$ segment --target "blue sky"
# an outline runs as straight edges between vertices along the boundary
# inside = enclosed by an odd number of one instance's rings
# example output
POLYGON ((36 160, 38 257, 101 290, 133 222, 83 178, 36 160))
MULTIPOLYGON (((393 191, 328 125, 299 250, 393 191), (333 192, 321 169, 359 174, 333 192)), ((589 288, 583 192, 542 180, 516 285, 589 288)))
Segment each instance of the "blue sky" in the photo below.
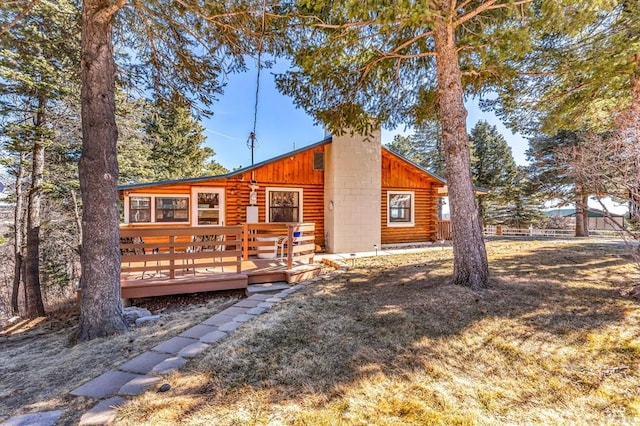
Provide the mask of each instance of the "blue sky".
MULTIPOLYGON (((317 142, 324 138, 324 129, 320 126, 314 125, 313 119, 300 109, 296 109, 291 99, 279 93, 275 87, 273 73, 286 71, 287 63, 281 60, 271 69, 263 69, 261 74, 256 135, 258 141, 255 156, 256 163, 317 142)), ((224 94, 213 106, 214 116, 203 121, 208 144, 216 153, 215 160, 230 169, 240 166, 247 166, 251 164, 251 155, 247 145, 247 140, 253 127, 253 122, 256 86, 256 70, 230 76, 225 87, 224 94)), ((481 112, 475 102, 467 102, 468 114, 467 125, 469 131, 481 118, 495 125, 511 146, 517 164, 525 164, 524 152, 527 148, 527 142, 521 136, 512 134, 492 113, 481 112)), ((382 143, 391 142, 395 134, 404 132, 404 128, 398 128, 393 131, 383 130, 382 143)))
MULTIPOLYGON (((255 152, 255 162, 257 163, 324 139, 324 128, 314 124, 313 119, 302 110, 295 107, 291 99, 279 93, 275 87, 273 72, 285 72, 289 64, 280 60, 273 69, 263 70, 261 74, 256 134, 258 143, 255 152)), ((251 164, 251 153, 247 146, 247 140, 253 127, 253 122, 256 86, 256 71, 252 70, 241 74, 230 75, 224 93, 213 106, 214 116, 203 121, 208 146, 212 147, 216 153, 215 160, 230 169, 240 166, 244 167, 251 164)), ((522 165, 526 163, 525 152, 529 144, 521 135, 511 133, 494 114, 481 111, 476 102, 467 102, 467 128, 469 132, 479 120, 485 120, 494 125, 511 146, 515 162, 522 165)), ((395 134, 404 132, 403 127, 392 131, 382 130, 382 142, 387 143, 392 141, 395 134)), ((626 211, 626 206, 616 206, 606 201, 611 212, 622 213, 626 211)), ((595 203, 592 207, 599 208, 595 203)))

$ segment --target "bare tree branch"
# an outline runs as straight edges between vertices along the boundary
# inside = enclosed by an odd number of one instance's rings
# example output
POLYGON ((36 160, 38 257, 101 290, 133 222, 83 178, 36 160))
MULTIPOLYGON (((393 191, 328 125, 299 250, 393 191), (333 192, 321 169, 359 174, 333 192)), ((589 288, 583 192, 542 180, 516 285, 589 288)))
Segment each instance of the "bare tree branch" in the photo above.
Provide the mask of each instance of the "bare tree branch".
POLYGON ((96 14, 95 19, 100 22, 105 22, 109 20, 121 9, 127 4, 127 0, 117 0, 112 6, 102 9, 96 14))
POLYGON ((32 9, 41 1, 39 0, 32 0, 30 4, 23 10, 10 22, 1 28, 0 29, 0 36, 1 36, 8 31, 26 16, 27 16, 32 9))
POLYGON ((506 3, 500 3, 496 4, 497 0, 490 0, 461 16, 453 22, 455 28, 456 28, 468 21, 485 12, 491 10, 501 9, 511 7, 527 4, 532 2, 534 0, 523 0, 506 3))

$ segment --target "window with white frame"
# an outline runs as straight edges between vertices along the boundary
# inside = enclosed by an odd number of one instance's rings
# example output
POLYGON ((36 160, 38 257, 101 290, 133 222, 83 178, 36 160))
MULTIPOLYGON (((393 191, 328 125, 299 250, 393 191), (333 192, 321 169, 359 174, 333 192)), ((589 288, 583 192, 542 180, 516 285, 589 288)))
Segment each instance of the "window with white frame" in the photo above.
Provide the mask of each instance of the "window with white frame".
POLYGON ((151 197, 133 196, 129 198, 128 212, 129 210, 128 219, 128 223, 144 223, 151 222, 151 197))
POLYGON ((388 209, 388 215, 387 226, 414 226, 415 194, 411 191, 387 191, 388 209))
POLYGON ((267 222, 302 222, 302 197, 303 193, 302 189, 286 188, 266 188, 266 202, 267 222))
POLYGON ((125 205, 125 213, 126 223, 180 223, 189 222, 189 196, 169 195, 136 195, 128 197, 128 201, 125 205))
POLYGON ((192 187, 192 225, 224 225, 224 196, 225 192, 224 188, 206 187, 192 187))

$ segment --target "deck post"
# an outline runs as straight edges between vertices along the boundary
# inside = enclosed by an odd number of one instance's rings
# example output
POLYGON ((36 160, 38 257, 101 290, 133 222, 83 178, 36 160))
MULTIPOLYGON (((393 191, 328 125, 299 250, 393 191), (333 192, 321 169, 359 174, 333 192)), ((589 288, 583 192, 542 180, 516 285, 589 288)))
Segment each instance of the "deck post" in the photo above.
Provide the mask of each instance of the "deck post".
POLYGON ((291 270, 293 267, 293 254, 294 240, 293 242, 294 236, 294 227, 295 225, 288 224, 287 227, 287 269, 291 270))
POLYGON ((174 267, 175 263, 173 256, 175 252, 175 236, 170 234, 169 239, 169 252, 171 256, 169 263, 170 265, 170 269, 169 274, 171 279, 175 279, 175 271, 174 267))
MULTIPOLYGON (((248 255, 248 249, 245 249, 244 247, 248 247, 248 243, 245 243, 245 239, 243 237, 243 233, 247 234, 246 233, 247 226, 245 222, 243 229, 240 234, 236 234, 235 239, 236 237, 236 246, 234 247, 234 251, 238 250, 238 241, 243 247, 243 248, 243 253, 248 255), (247 244, 247 246, 244 245, 247 244)), ((236 272, 241 274, 242 270, 242 259, 243 258, 238 255, 237 254, 236 261, 237 263, 236 268, 236 272)))
POLYGON ((242 238, 242 242, 243 260, 248 261, 249 256, 248 251, 249 243, 248 245, 249 235, 249 227, 247 222, 245 222, 244 224, 243 222, 242 238))

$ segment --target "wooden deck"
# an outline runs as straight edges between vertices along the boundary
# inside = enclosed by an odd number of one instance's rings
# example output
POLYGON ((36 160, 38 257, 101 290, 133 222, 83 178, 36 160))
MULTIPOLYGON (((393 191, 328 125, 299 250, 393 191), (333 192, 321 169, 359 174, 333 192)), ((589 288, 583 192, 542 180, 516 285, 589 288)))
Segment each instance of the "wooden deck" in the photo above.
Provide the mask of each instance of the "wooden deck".
POLYGON ((315 277, 320 273, 320 266, 312 264, 315 246, 313 224, 251 224, 242 226, 121 228, 121 295, 124 299, 187 293, 235 289, 246 289, 249 284, 279 282, 295 283, 315 277))

